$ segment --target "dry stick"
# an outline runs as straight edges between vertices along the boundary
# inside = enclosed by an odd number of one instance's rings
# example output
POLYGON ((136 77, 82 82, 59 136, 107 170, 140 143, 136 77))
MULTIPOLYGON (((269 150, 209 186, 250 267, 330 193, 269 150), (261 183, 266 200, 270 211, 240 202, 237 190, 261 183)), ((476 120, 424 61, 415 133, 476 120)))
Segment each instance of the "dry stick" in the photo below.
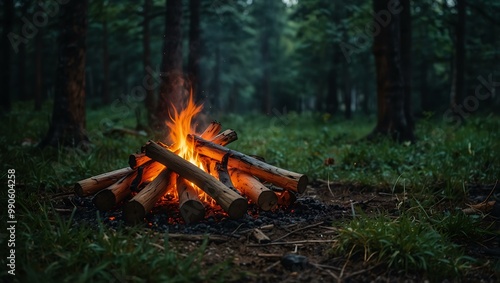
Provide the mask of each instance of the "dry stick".
POLYGON ((322 223, 323 225, 323 221, 320 222, 303 227, 292 231, 274 240, 274 242, 276 242, 285 238, 294 233, 304 230, 321 225, 322 223))
POLYGON ((222 126, 219 122, 215 121, 212 121, 207 127, 204 131, 200 136, 201 137, 205 139, 210 140, 216 136, 220 131, 222 127, 222 126))
POLYGON ((233 183, 243 194, 249 198, 263 210, 268 211, 275 207, 278 202, 278 198, 274 192, 266 187, 260 182, 256 178, 249 174, 233 168, 229 170, 230 172, 231 179, 233 183))
POLYGON ((148 157, 143 153, 135 153, 137 154, 132 154, 129 156, 129 160, 128 164, 130 165, 130 168, 135 169, 140 166, 151 160, 149 157, 148 157))
POLYGON ((285 242, 273 242, 262 244, 249 244, 245 246, 248 247, 259 247, 275 245, 293 245, 304 244, 323 243, 331 243, 336 242, 339 240, 335 240, 331 239, 333 240, 304 240, 285 242))
POLYGON ((212 143, 224 146, 238 139, 237 134, 234 130, 228 129, 219 134, 212 139, 211 140, 212 143))
POLYGON ((215 178, 193 164, 168 150, 160 146, 154 142, 150 141, 145 147, 145 152, 147 156, 161 163, 178 174, 182 177, 192 182, 214 199, 228 214, 230 218, 241 218, 246 212, 248 204, 246 199, 227 187, 215 178))
POLYGON ((139 187, 141 183, 149 181, 159 175, 160 173, 165 167, 161 164, 151 160, 140 167, 132 173, 122 178, 121 180, 96 194, 93 200, 96 207, 100 210, 106 211, 111 209, 117 204, 122 201, 130 194, 133 189, 139 187), (142 172, 141 175, 137 173, 142 172))
POLYGON ((306 190, 308 179, 306 175, 293 172, 273 166, 244 154, 224 147, 202 139, 196 136, 188 135, 189 138, 195 140, 195 151, 199 154, 221 161, 224 155, 231 152, 228 163, 229 167, 237 168, 241 170, 249 173, 257 177, 262 180, 267 181, 283 188, 302 193, 306 190))
POLYGON ((130 224, 136 224, 141 222, 149 211, 152 209, 155 204, 168 190, 174 183, 171 177, 172 171, 166 168, 159 175, 131 200, 124 205, 123 210, 124 217, 126 222, 130 224))
POLYGON ((119 179, 133 171, 130 167, 124 168, 105 173, 82 180, 76 183, 74 187, 74 190, 77 195, 81 197, 91 195, 111 185, 119 180, 119 179))
POLYGON ((252 232, 252 236, 256 239, 259 244, 263 244, 271 242, 270 238, 266 235, 263 232, 263 231, 257 228, 255 228, 252 232))
POLYGON ((205 209, 203 204, 200 200, 195 189, 182 177, 178 176, 176 184, 179 198, 179 205, 180 213, 184 220, 187 224, 200 221, 204 218, 205 213, 205 209))

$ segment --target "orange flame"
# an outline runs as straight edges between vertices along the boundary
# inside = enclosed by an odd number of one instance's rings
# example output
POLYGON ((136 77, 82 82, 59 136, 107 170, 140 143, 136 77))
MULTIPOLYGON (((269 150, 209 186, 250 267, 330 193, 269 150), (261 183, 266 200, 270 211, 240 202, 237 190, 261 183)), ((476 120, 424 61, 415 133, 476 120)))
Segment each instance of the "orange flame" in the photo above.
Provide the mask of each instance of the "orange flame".
MULTIPOLYGON (((170 118, 172 120, 166 123, 170 131, 169 137, 172 142, 170 149, 172 152, 176 152, 179 156, 195 165, 205 171, 206 171, 201 160, 198 157, 195 151, 194 141, 188 139, 188 134, 196 134, 195 128, 193 127, 192 122, 193 118, 202 110, 203 106, 195 104, 191 93, 186 107, 179 112, 175 107, 173 107, 174 111, 170 118)), ((202 190, 192 183, 191 184, 198 193, 200 200, 206 203, 213 203, 213 200, 202 190)), ((175 188, 174 193, 175 198, 178 198, 177 191, 175 188)))

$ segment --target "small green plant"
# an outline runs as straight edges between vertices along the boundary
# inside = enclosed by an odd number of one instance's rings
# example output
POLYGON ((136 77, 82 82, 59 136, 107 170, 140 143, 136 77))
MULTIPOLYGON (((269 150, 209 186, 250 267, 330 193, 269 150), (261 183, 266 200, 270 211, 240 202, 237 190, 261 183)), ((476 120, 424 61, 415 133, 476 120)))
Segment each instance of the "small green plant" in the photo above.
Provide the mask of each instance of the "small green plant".
POLYGON ((363 217, 354 219, 341 227, 338 239, 334 246, 333 251, 336 255, 344 255, 352 260, 360 258, 365 261, 386 265, 389 268, 406 272, 425 272, 427 278, 437 278, 456 277, 469 268, 474 259, 463 255, 458 246, 450 242, 429 224, 404 215, 394 219, 382 216, 374 218, 363 217))

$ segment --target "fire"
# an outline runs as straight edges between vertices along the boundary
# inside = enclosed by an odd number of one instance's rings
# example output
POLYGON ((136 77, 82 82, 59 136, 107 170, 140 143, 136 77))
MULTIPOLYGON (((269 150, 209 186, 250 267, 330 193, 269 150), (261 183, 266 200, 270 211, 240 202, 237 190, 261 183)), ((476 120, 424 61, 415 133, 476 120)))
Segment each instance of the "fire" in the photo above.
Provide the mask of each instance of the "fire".
MULTIPOLYGON (((202 105, 195 105, 191 92, 186 107, 179 112, 174 106, 174 114, 170 117, 171 121, 167 121, 167 125, 170 131, 169 136, 172 143, 170 150, 174 152, 184 159, 190 162, 205 171, 207 171, 204 167, 202 162, 198 157, 195 151, 194 145, 194 141, 188 139, 188 134, 196 134, 195 128, 193 126, 193 119, 203 109, 202 105)), ((196 190, 200 199, 206 203, 214 203, 212 199, 202 190, 192 183, 190 183, 196 190)), ((175 198, 178 198, 177 191, 175 188, 174 193, 175 198)))

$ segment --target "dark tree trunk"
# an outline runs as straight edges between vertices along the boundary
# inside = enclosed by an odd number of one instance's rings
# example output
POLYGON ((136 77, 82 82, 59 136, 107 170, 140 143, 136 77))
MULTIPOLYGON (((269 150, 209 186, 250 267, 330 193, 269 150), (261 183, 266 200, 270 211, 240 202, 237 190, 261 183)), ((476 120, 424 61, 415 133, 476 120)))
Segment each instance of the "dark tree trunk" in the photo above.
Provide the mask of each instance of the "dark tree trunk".
MULTIPOLYGON (((26 44, 20 44, 19 47, 19 51, 17 55, 18 61, 17 60, 18 70, 18 78, 16 86, 16 94, 19 99, 24 101, 28 99, 27 91, 26 76, 26 58, 27 54, 26 49, 26 44)), ((21 1, 21 18, 25 17, 29 19, 28 12, 28 5, 27 1, 21 1)), ((21 27, 24 23, 20 19, 18 21, 21 27)))
POLYGON ((426 60, 421 60, 419 68, 420 77, 420 81, 419 85, 421 100, 421 106, 422 112, 432 111, 431 101, 429 93, 428 82, 427 75, 428 77, 428 69, 427 62, 424 61, 426 60))
POLYGON ((8 35, 13 29, 14 4, 14 0, 5 0, 3 6, 4 6, 3 27, 2 43, 3 55, 3 61, 1 77, 1 85, 2 91, 0 91, 1 95, 0 100, 0 107, 2 112, 7 112, 11 110, 10 84, 11 78, 11 58, 12 50, 10 42, 8 35))
POLYGON ((34 107, 35 111, 41 110, 43 97, 42 98, 42 94, 44 89, 43 80, 43 48, 44 50, 43 43, 43 31, 44 30, 40 29, 35 38, 35 78, 34 101, 34 107))
POLYGON ((465 0, 457 0, 458 20, 456 30, 456 46, 455 53, 454 76, 454 91, 452 91, 451 104, 452 107, 456 107, 463 100, 465 96, 465 59, 466 55, 465 44, 465 34, 466 18, 465 16, 466 4, 465 0))
POLYGON ((401 30, 400 31, 401 36, 400 40, 401 56, 401 68, 403 76, 404 105, 404 111, 407 123, 412 132, 414 128, 414 121, 411 104, 412 96, 411 97, 412 62, 411 57, 412 49, 411 51, 412 43, 412 26, 411 13, 410 0, 401 0, 400 2, 403 9, 401 12, 400 25, 401 30))
POLYGON ((218 102, 217 98, 220 97, 220 84, 221 62, 220 47, 219 43, 216 43, 215 48, 215 64, 213 77, 211 85, 211 89, 212 93, 210 96, 209 103, 210 103, 209 107, 218 109, 217 100, 218 102))
MULTIPOLYGON (((400 18, 398 14, 393 14, 392 19, 386 27, 382 27, 379 35, 374 37, 373 48, 377 77, 377 91, 378 113, 377 125, 370 136, 370 138, 379 134, 391 136, 394 139, 400 141, 414 140, 414 136, 412 128, 407 124, 404 105, 404 97, 403 76, 400 65, 401 63, 400 40, 400 18)), ((389 0, 374 0, 374 12, 376 13, 387 8, 389 0)))
POLYGON ((364 81, 361 86, 362 86, 363 95, 363 99, 361 103, 361 107, 363 112, 365 115, 369 115, 370 113, 369 104, 370 102, 369 97, 370 99, 369 91, 369 87, 366 81, 364 81))
POLYGON ((154 92, 155 88, 155 80, 158 78, 153 78, 148 70, 150 68, 152 68, 151 60, 150 37, 151 39, 150 30, 150 20, 152 4, 152 0, 145 0, 143 12, 144 12, 143 33, 143 60, 144 68, 146 72, 146 80, 144 84, 146 92, 145 102, 145 106, 147 110, 148 114, 148 120, 150 125, 153 124, 154 119, 155 105, 155 96, 154 92))
POLYGON ((108 26, 106 16, 102 24, 103 31, 102 38, 102 46, 103 72, 102 95, 102 102, 106 105, 108 105, 111 101, 111 99, 109 89, 110 74, 109 73, 109 63, 108 40, 108 26))
POLYGON ((166 0, 166 23, 164 47, 163 51, 162 68, 160 91, 155 115, 158 123, 155 128, 161 130, 166 130, 165 122, 169 120, 173 115, 177 108, 179 110, 183 107, 185 99, 183 86, 184 80, 182 70, 182 0, 166 0))
POLYGON ((333 51, 330 69, 328 77, 329 77, 328 84, 328 93, 326 102, 326 111, 332 115, 336 114, 338 107, 338 95, 337 72, 337 65, 339 61, 339 53, 337 49, 338 45, 334 45, 333 51))
POLYGON ((59 53, 59 60, 57 69, 56 88, 51 125, 47 135, 39 146, 85 146, 88 141, 85 131, 85 84, 86 34, 88 22, 87 20, 88 0, 81 1, 71 1, 64 5, 60 6, 60 16, 59 53))
POLYGON ((199 72, 200 48, 200 8, 201 0, 190 0, 190 18, 189 41, 188 71, 189 79, 189 84, 193 93, 195 97, 200 98, 199 87, 201 80, 199 76, 199 72))
POLYGON ((260 89, 261 93, 261 111, 265 114, 271 114, 271 105, 270 82, 270 74, 269 51, 269 37, 265 30, 262 37, 261 48, 261 60, 263 67, 262 75, 261 80, 261 85, 260 89))
POLYGON ((352 110, 351 106, 352 102, 352 94, 351 81, 349 67, 348 65, 345 61, 343 65, 344 66, 343 71, 343 94, 345 109, 344 113, 344 117, 347 119, 351 119, 352 117, 352 110))

